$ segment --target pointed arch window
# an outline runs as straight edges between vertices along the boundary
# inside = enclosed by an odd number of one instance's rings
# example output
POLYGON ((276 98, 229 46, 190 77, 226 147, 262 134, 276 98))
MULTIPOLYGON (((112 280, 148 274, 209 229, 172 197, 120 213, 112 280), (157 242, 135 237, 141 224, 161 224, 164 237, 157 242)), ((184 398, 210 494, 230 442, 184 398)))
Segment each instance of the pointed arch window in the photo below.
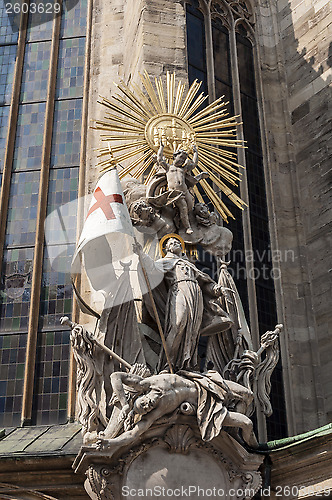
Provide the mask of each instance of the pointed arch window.
MULTIPOLYGON (((238 194, 248 203, 249 208, 242 212, 234 207, 227 199, 223 200, 235 216, 235 220, 230 220, 228 227, 234 234, 233 249, 231 256, 233 272, 251 329, 254 342, 258 345, 260 336, 277 323, 276 305, 271 256, 268 213, 266 193, 262 139, 261 97, 259 93, 254 14, 249 3, 242 0, 186 0, 188 69, 189 83, 196 79, 203 81, 203 90, 207 90, 211 101, 223 95, 228 103, 229 113, 239 115, 242 123, 238 127, 238 137, 246 140, 247 150, 238 149, 238 162, 246 167, 238 194), (249 255, 254 256, 253 260, 244 257, 249 255)), ((274 414, 266 420, 261 416, 257 416, 260 439, 283 437, 287 435, 281 364, 279 364, 273 375, 271 396, 274 414)))

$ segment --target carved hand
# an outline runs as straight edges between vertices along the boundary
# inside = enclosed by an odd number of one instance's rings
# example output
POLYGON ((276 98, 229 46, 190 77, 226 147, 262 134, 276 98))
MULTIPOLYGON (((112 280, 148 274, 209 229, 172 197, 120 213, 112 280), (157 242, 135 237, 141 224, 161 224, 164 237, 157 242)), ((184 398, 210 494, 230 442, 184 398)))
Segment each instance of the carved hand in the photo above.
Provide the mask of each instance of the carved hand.
POLYGON ((130 411, 124 423, 124 431, 126 431, 131 430, 134 424, 134 421, 135 415, 133 411, 130 411))
POLYGON ((197 182, 202 181, 200 180, 205 179, 209 178, 209 174, 207 172, 203 172, 195 176, 195 178, 197 182))
POLYGON ((217 297, 221 297, 221 296, 225 295, 226 291, 226 289, 220 285, 215 285, 214 288, 214 292, 217 297))
POLYGON ((141 244, 137 241, 134 244, 133 242, 132 249, 133 247, 133 252, 138 255, 140 255, 142 253, 143 249, 141 244))
POLYGON ((121 411, 118 416, 118 421, 120 422, 124 421, 127 417, 128 414, 130 410, 130 406, 127 404, 125 405, 124 405, 121 411))

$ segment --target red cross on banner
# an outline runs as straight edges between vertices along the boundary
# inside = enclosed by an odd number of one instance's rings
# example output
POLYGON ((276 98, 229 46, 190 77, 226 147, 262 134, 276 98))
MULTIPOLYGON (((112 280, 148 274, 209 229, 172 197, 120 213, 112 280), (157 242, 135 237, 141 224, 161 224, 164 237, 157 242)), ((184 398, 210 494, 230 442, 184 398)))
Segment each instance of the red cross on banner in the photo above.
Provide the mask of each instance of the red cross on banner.
POLYGON ((99 179, 91 200, 80 238, 73 258, 72 269, 73 274, 80 272, 82 262, 84 262, 85 271, 94 289, 103 291, 108 293, 110 289, 115 266, 122 267, 118 262, 132 255, 132 246, 134 235, 133 228, 117 170, 115 168, 104 173, 99 179), (85 259, 78 258, 81 254, 85 259))
POLYGON ((94 193, 94 196, 97 201, 89 210, 86 219, 92 213, 99 208, 102 210, 107 220, 115 219, 115 215, 111 206, 112 202, 123 204, 123 197, 119 194, 111 194, 106 196, 103 192, 100 187, 97 187, 94 193))

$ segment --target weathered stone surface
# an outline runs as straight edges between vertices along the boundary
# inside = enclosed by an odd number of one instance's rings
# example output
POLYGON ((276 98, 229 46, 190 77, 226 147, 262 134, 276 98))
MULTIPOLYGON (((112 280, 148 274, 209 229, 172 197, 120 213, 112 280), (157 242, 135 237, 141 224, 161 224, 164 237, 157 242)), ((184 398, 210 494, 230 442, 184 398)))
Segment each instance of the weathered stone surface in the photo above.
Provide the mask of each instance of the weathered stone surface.
POLYGON ((329 118, 331 69, 327 57, 329 50, 328 24, 331 13, 331 5, 328 1, 312 2, 292 0, 279 0, 275 6, 270 3, 270 23, 275 35, 275 45, 266 42, 263 35, 265 19, 260 18, 261 7, 257 7, 257 29, 260 42, 260 57, 266 122, 270 125, 267 144, 269 159, 266 179, 270 185, 270 213, 275 231, 271 244, 284 251, 292 248, 295 257, 280 263, 281 279, 275 284, 282 297, 279 301, 279 310, 285 319, 287 335, 282 349, 288 417, 290 433, 302 432, 327 423, 331 414, 331 384, 324 375, 327 369, 326 358, 331 358, 331 343, 326 340, 331 322, 331 311, 328 298, 331 294, 331 283, 329 275, 331 248, 330 234, 331 206, 330 186, 327 180, 330 160, 327 145, 330 138, 329 118), (327 350, 330 355, 322 357, 327 350))
POLYGON ((145 434, 139 445, 99 452, 92 448, 84 447, 76 458, 73 466, 78 474, 86 470, 85 488, 93 500, 100 498, 122 500, 126 498, 158 498, 158 491, 169 491, 168 497, 173 499, 180 497, 201 498, 203 493, 198 491, 198 487, 204 489, 204 495, 219 498, 235 498, 235 494, 230 494, 233 488, 238 500, 250 500, 261 486, 261 477, 258 470, 264 456, 248 452, 227 434, 223 432, 209 444, 201 441, 198 430, 192 419, 180 417, 172 426, 168 423, 156 427, 145 434), (189 486, 197 489, 188 494, 189 486), (187 489, 187 493, 180 494, 182 488, 187 489))

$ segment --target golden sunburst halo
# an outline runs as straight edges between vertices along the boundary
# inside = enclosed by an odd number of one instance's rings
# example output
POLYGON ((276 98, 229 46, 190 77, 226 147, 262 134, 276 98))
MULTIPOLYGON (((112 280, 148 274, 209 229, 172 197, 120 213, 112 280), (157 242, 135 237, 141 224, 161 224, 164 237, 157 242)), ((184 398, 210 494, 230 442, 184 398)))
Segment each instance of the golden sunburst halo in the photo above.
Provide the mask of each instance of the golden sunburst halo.
MULTIPOLYGON (((186 93, 184 84, 180 81, 176 87, 175 73, 171 74, 167 72, 165 96, 162 79, 155 78, 155 89, 146 70, 141 77, 144 90, 132 83, 130 87, 123 82, 115 84, 120 92, 109 99, 102 97, 97 101, 108 109, 103 120, 96 120, 94 128, 102 131, 101 140, 108 144, 98 149, 99 165, 103 172, 125 161, 129 162, 119 173, 120 178, 130 175, 138 179, 149 169, 144 183, 147 184, 155 172, 154 164, 156 160, 155 153, 158 151, 161 139, 164 145, 164 156, 171 161, 174 152, 180 148, 186 150, 190 156, 196 143, 199 155, 198 167, 193 170, 194 175, 204 172, 209 173, 209 178, 240 210, 246 205, 228 185, 237 186, 241 176, 238 168, 244 168, 237 163, 237 154, 228 149, 244 147, 243 141, 236 139, 237 116, 229 117, 226 108, 228 103, 223 101, 224 95, 202 109, 202 105, 209 97, 203 93, 198 94, 202 82, 194 81, 186 93)), ((231 212, 212 187, 208 180, 200 180, 200 187, 227 223, 228 216, 234 218, 231 212)), ((204 202, 200 189, 195 185, 194 190, 198 200, 204 202)))

